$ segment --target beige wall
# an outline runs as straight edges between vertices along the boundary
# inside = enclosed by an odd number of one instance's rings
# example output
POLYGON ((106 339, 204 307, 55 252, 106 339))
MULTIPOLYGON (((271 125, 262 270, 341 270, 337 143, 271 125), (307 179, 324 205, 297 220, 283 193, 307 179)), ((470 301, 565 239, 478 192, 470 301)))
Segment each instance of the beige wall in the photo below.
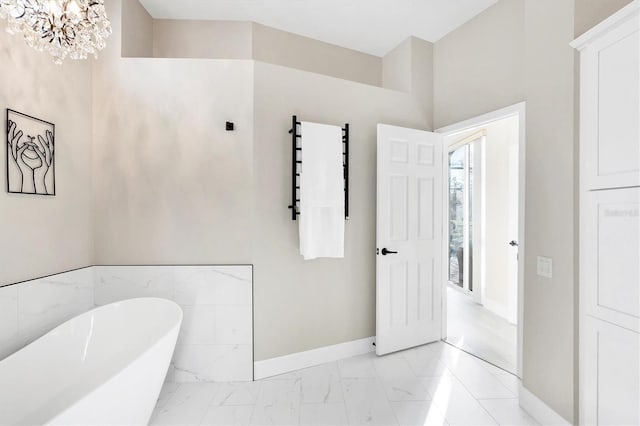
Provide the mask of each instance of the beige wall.
POLYGON ((503 0, 435 44, 435 61, 434 106, 436 128, 525 100, 527 104, 526 200, 525 285, 523 372, 524 385, 569 421, 574 418, 574 294, 576 290, 574 270, 574 179, 573 90, 574 55, 568 44, 573 39, 573 1, 560 2, 549 0, 503 0), (538 277, 535 271, 536 256, 552 257, 554 264, 554 277, 549 279, 538 277))
POLYGON ((426 118, 428 123, 428 128, 433 128, 434 106, 433 100, 434 96, 434 44, 429 42, 412 36, 412 93, 414 97, 420 104, 420 114, 426 118))
MULTIPOLYGON (((123 57, 153 57, 154 39, 154 20, 138 0, 129 0, 122 3, 122 23, 121 52, 123 57)), ((113 43, 113 39, 109 39, 108 44, 113 43)), ((108 15, 112 21, 113 15, 108 15)))
POLYGON ((433 66, 434 62, 433 43, 414 37, 409 37, 386 55, 382 59, 382 86, 389 89, 405 92, 411 94, 420 106, 420 113, 427 119, 428 127, 433 128, 433 66))
POLYGON ((412 89, 412 38, 409 37, 385 55, 382 59, 382 86, 389 89, 410 93, 412 89))
POLYGON ((252 59, 252 23, 248 22, 224 21, 199 21, 177 20, 153 20, 154 37, 153 42, 153 56, 160 58, 202 58, 225 59, 252 59))
MULTIPOLYGON (((91 217, 90 213, 91 195, 91 64, 86 61, 79 62, 68 60, 61 66, 54 65, 49 54, 37 52, 28 46, 20 35, 11 36, 5 32, 5 21, 0 21, 0 63, 2 67, 2 83, 0 91, 0 105, 3 109, 1 123, 6 130, 4 108, 10 108, 51 122, 56 125, 56 197, 10 194, 6 193, 6 173, 0 172, 0 285, 12 283, 89 265, 92 257, 91 217)), ((3 133, 0 151, 0 166, 4 169, 6 162, 6 139, 3 133)))
POLYGON ((502 0, 434 44, 434 127, 438 128, 486 112, 519 102, 524 99, 523 75, 524 71, 524 0, 502 0))
POLYGON ((575 0, 574 36, 577 37, 585 32, 603 20, 631 2, 633 0, 575 0))
POLYGON ((255 204, 254 244, 255 360, 261 360, 375 335, 375 228, 376 124, 383 123, 426 129, 428 121, 420 112, 419 105, 411 95, 274 65, 255 62, 254 162, 255 204), (289 213, 291 175, 289 129, 292 114, 297 114, 299 119, 339 125, 349 121, 351 128, 350 163, 350 220, 346 223, 345 258, 304 261, 299 254, 297 222, 291 221, 289 213))
POLYGON ((525 87, 527 106, 526 135, 527 139, 526 232, 524 338, 524 384, 567 419, 574 419, 574 387, 578 383, 574 373, 574 317, 573 304, 577 278, 574 272, 574 262, 578 252, 574 242, 574 219, 576 206, 574 202, 574 165, 577 160, 574 155, 574 53, 568 44, 573 38, 573 2, 540 1, 528 0, 526 4, 526 60, 525 87), (553 258, 553 280, 536 276, 536 255, 553 258))
POLYGON ((117 40, 119 33, 119 1, 108 3, 114 29, 114 39, 94 67, 93 80, 94 119, 93 184, 94 231, 96 240, 95 263, 100 264, 155 264, 250 263, 252 210, 253 66, 250 61, 205 60, 134 59, 120 58, 117 40), (237 131, 225 132, 225 120, 236 122, 237 131))
POLYGON ((255 60, 289 67, 377 86, 382 86, 382 63, 381 58, 337 46, 254 23, 253 28, 253 56, 255 60))
POLYGON ((130 0, 122 3, 122 57, 133 57, 233 59, 252 59, 376 86, 382 86, 382 58, 251 22, 218 21, 170 20, 157 20, 152 18, 137 0, 130 0))

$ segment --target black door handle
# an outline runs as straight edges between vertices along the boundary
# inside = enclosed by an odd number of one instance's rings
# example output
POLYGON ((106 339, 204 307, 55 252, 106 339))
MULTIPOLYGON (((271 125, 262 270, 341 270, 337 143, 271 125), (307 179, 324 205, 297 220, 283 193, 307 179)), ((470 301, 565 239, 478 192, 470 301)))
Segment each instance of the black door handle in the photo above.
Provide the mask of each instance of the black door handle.
POLYGON ((395 251, 391 251, 386 248, 383 248, 382 251, 382 255, 392 254, 396 254, 399 252, 395 251))
POLYGON ((515 247, 519 245, 515 240, 513 240, 509 242, 509 245, 513 247, 515 247))

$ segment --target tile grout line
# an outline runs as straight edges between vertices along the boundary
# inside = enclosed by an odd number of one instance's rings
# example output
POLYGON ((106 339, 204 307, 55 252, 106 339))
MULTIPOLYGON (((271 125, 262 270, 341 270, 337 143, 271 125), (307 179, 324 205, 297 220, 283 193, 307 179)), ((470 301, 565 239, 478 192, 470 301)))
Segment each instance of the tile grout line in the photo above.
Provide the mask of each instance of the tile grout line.
POLYGON ((214 381, 211 385, 214 389, 214 391, 210 401, 205 405, 205 409, 202 414, 198 422, 199 425, 202 425, 206 416, 213 405, 213 402, 220 391, 220 387, 215 385, 217 384, 214 381))
POLYGON ((481 404, 479 399, 475 397, 462 380, 458 377, 454 371, 451 372, 456 380, 465 390, 478 404, 481 408, 483 410, 488 414, 490 418, 494 420, 495 424, 499 426, 500 424, 489 411, 485 408, 483 404, 481 404))
MULTIPOLYGON (((386 399, 390 409, 396 421, 396 425, 400 425, 400 421, 393 407, 392 402, 387 394, 385 387, 376 367, 375 362, 372 361, 373 366, 377 381, 381 386, 386 399)), ((406 349, 400 352, 401 358, 407 366, 408 370, 412 373, 415 378, 417 378, 417 376, 414 372, 409 363, 406 359, 405 354, 406 349)), ((406 350, 408 350, 414 349, 410 348, 406 350)))
POLYGON ((349 415, 349 411, 347 407, 346 400, 346 394, 342 374, 339 364, 341 360, 337 360, 339 361, 336 361, 336 365, 338 372, 339 379, 340 385, 342 392, 342 401, 345 411, 347 421, 349 425, 353 424, 351 419, 349 415))
MULTIPOLYGON (((453 377, 465 390, 478 404, 489 416, 497 424, 495 425, 500 425, 496 418, 480 403, 480 399, 475 397, 464 382, 456 373, 456 372, 448 368, 450 367, 445 363, 446 367, 450 372, 453 377)), ((463 353, 468 353, 454 345, 452 345, 445 341, 441 341, 455 349, 463 353)), ((481 362, 487 362, 475 356, 473 357, 477 359, 481 362)), ((500 383, 507 391, 512 392, 501 383, 500 383)), ((486 372, 492 376, 495 376, 488 371, 486 372)), ((445 414, 445 420, 449 423, 447 419, 445 414)), ((507 399, 514 399, 512 398, 504 398, 507 399)), ((501 399, 500 397, 495 399, 501 399)), ((443 358, 439 358, 440 360, 443 358)), ((474 354, 468 354, 473 355, 474 354)))

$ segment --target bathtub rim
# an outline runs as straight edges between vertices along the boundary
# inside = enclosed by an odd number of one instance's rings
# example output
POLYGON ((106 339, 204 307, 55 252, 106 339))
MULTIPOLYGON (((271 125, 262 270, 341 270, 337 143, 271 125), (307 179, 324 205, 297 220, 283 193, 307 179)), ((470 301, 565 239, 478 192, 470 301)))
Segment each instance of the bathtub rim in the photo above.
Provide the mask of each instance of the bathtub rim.
MULTIPOLYGON (((53 413, 43 416, 47 418, 43 421, 47 424, 54 421, 68 410, 88 396, 94 393, 99 389, 118 377, 126 369, 156 348, 165 339, 172 333, 175 332, 177 340, 184 316, 183 308, 172 300, 158 297, 136 297, 122 300, 99 306, 75 316, 62 323, 38 337, 37 339, 0 361, 0 366, 6 362, 16 357, 46 336, 53 334, 56 331, 72 322, 91 315, 97 311, 107 310, 115 305, 125 304, 140 303, 147 301, 159 302, 172 307, 178 315, 176 323, 171 325, 163 332, 149 345, 131 357, 127 364, 120 369, 111 372, 103 378, 91 383, 81 397, 71 401, 66 404, 61 404, 53 413)), ((18 419, 14 419, 22 422, 31 420, 31 416, 28 414, 18 419)), ((170 367, 171 357, 167 369, 170 367)), ((0 423, 6 421, 0 419, 0 423)), ((175 350, 175 344, 173 350, 175 350)))

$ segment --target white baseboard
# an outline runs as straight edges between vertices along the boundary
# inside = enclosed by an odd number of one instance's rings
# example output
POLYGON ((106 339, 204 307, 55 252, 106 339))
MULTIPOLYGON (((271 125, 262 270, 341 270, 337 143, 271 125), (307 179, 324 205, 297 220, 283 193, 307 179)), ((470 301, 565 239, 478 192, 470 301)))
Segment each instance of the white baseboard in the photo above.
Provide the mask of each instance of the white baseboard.
POLYGON ((362 339, 329 346, 260 361, 254 362, 254 379, 257 380, 282 374, 297 370, 315 366, 321 364, 367 353, 375 350, 375 337, 370 337, 362 339))
POLYGON ((520 384, 519 395, 519 404, 524 411, 525 411, 539 423, 546 426, 566 426, 572 424, 566 420, 531 392, 520 384))

